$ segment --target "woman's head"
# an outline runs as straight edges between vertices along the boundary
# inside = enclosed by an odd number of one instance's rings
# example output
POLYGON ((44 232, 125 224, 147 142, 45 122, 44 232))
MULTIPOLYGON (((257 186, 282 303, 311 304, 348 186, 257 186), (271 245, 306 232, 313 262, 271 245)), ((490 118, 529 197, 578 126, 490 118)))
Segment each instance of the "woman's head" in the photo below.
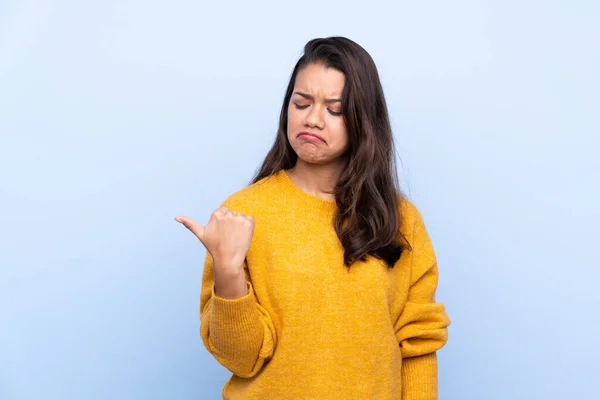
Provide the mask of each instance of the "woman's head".
POLYGON ((302 148, 320 148, 323 155, 315 161, 319 163, 334 162, 350 163, 349 167, 364 168, 371 164, 375 157, 385 162, 393 156, 393 142, 385 100, 377 69, 371 57, 360 45, 342 36, 311 40, 304 46, 304 53, 293 69, 281 109, 277 138, 268 158, 272 158, 274 170, 266 171, 265 177, 271 175, 282 168, 290 168, 295 165, 298 155, 302 156, 302 148), (303 132, 330 134, 336 138, 335 146, 319 146, 322 142, 313 141, 313 145, 303 146, 309 137, 299 140, 298 135, 303 132), (341 155, 337 137, 342 136, 341 123, 346 134, 345 147, 341 155), (316 92, 319 98, 315 99, 306 98, 296 92, 303 93, 309 89, 316 92), (342 101, 325 104, 325 100, 337 98, 342 101), (303 106, 310 105, 303 110, 296 108, 298 103, 303 106), (332 113, 342 112, 339 116, 332 113))
POLYGON ((348 265, 358 259, 363 259, 369 254, 384 259, 389 265, 396 261, 405 245, 398 238, 401 220, 398 203, 400 194, 398 189, 393 138, 385 99, 376 66, 370 55, 358 44, 344 37, 331 37, 311 40, 305 45, 303 54, 293 69, 281 109, 278 132, 274 144, 252 182, 256 182, 281 170, 291 168, 299 161, 314 164, 335 164, 340 166, 340 175, 335 191, 338 210, 334 221, 336 230, 345 250, 345 260, 348 265))

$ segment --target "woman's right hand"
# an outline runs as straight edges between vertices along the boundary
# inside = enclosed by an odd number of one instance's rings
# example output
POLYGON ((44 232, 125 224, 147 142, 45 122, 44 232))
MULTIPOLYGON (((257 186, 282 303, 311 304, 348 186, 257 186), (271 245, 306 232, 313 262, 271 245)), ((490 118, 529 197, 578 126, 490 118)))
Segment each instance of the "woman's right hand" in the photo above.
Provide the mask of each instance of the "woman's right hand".
MULTIPOLYGON (((236 280, 239 288, 228 293, 230 297, 240 293, 243 279, 243 290, 247 291, 243 269, 243 265, 252 240, 254 228, 254 221, 253 217, 231 211, 223 206, 213 212, 206 227, 188 217, 178 216, 174 219, 181 223, 197 237, 213 258, 213 266, 215 278, 215 287, 221 286, 216 280, 236 280)), ((230 285, 223 285, 229 288, 230 285)))

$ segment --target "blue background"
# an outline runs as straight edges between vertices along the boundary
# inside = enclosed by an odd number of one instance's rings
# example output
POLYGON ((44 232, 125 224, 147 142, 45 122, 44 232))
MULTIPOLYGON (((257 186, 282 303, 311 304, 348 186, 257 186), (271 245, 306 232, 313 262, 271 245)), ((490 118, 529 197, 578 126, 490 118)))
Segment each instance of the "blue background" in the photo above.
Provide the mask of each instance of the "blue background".
POLYGON ((0 399, 217 399, 229 374, 206 352, 199 337, 199 293, 204 251, 200 243, 172 218, 185 213, 204 223, 224 198, 247 184, 272 143, 287 80, 306 40, 342 34, 365 46, 379 67, 402 163, 400 173, 404 190, 422 212, 435 245, 440 268, 438 300, 444 302, 453 321, 448 345, 439 353, 440 399, 597 399, 600 326, 599 264, 600 144, 600 32, 600 3, 591 1, 316 2, 224 2, 108 0, 102 2, 3 0, 0 4, 0 399))

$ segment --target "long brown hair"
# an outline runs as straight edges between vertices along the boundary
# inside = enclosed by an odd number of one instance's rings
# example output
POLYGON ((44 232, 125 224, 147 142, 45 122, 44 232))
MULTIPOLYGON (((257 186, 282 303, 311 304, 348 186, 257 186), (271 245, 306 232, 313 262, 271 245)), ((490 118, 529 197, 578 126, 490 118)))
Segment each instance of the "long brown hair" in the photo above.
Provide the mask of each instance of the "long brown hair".
POLYGON ((308 64, 319 63, 344 73, 346 80, 342 95, 342 113, 348 134, 349 147, 346 155, 347 163, 340 176, 334 191, 337 207, 333 223, 344 250, 344 263, 349 267, 356 260, 366 260, 367 254, 383 260, 392 269, 404 249, 411 248, 400 230, 402 219, 399 202, 402 198, 398 183, 393 137, 383 91, 375 64, 370 55, 358 44, 344 37, 330 37, 310 40, 304 47, 304 53, 295 65, 287 88, 280 115, 278 132, 274 143, 251 183, 273 175, 283 169, 289 169, 295 165, 297 157, 287 138, 288 109, 298 72, 308 64))

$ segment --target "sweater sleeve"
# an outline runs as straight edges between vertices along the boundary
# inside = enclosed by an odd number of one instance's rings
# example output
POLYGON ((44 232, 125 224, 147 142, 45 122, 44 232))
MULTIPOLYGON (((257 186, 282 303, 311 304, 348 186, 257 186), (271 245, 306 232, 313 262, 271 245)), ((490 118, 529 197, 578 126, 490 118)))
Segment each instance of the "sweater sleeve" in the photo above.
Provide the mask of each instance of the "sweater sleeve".
POLYGON ((403 358, 402 377, 402 400, 432 400, 438 398, 437 377, 437 358, 436 351, 443 347, 447 341, 447 328, 450 324, 450 320, 446 314, 444 304, 435 302, 435 292, 437 288, 438 272, 436 257, 421 214, 415 208, 415 220, 413 228, 412 239, 410 282, 406 304, 395 325, 396 336, 398 340, 403 358))
POLYGON ((200 303, 200 334, 205 347, 215 358, 219 363, 238 376, 248 378, 257 374, 265 363, 272 357, 276 343, 276 338, 274 326, 267 312, 257 301, 246 265, 245 267, 246 281, 248 287, 248 294, 238 299, 226 299, 215 295, 214 289, 213 262, 211 256, 207 251, 204 266, 200 303))

